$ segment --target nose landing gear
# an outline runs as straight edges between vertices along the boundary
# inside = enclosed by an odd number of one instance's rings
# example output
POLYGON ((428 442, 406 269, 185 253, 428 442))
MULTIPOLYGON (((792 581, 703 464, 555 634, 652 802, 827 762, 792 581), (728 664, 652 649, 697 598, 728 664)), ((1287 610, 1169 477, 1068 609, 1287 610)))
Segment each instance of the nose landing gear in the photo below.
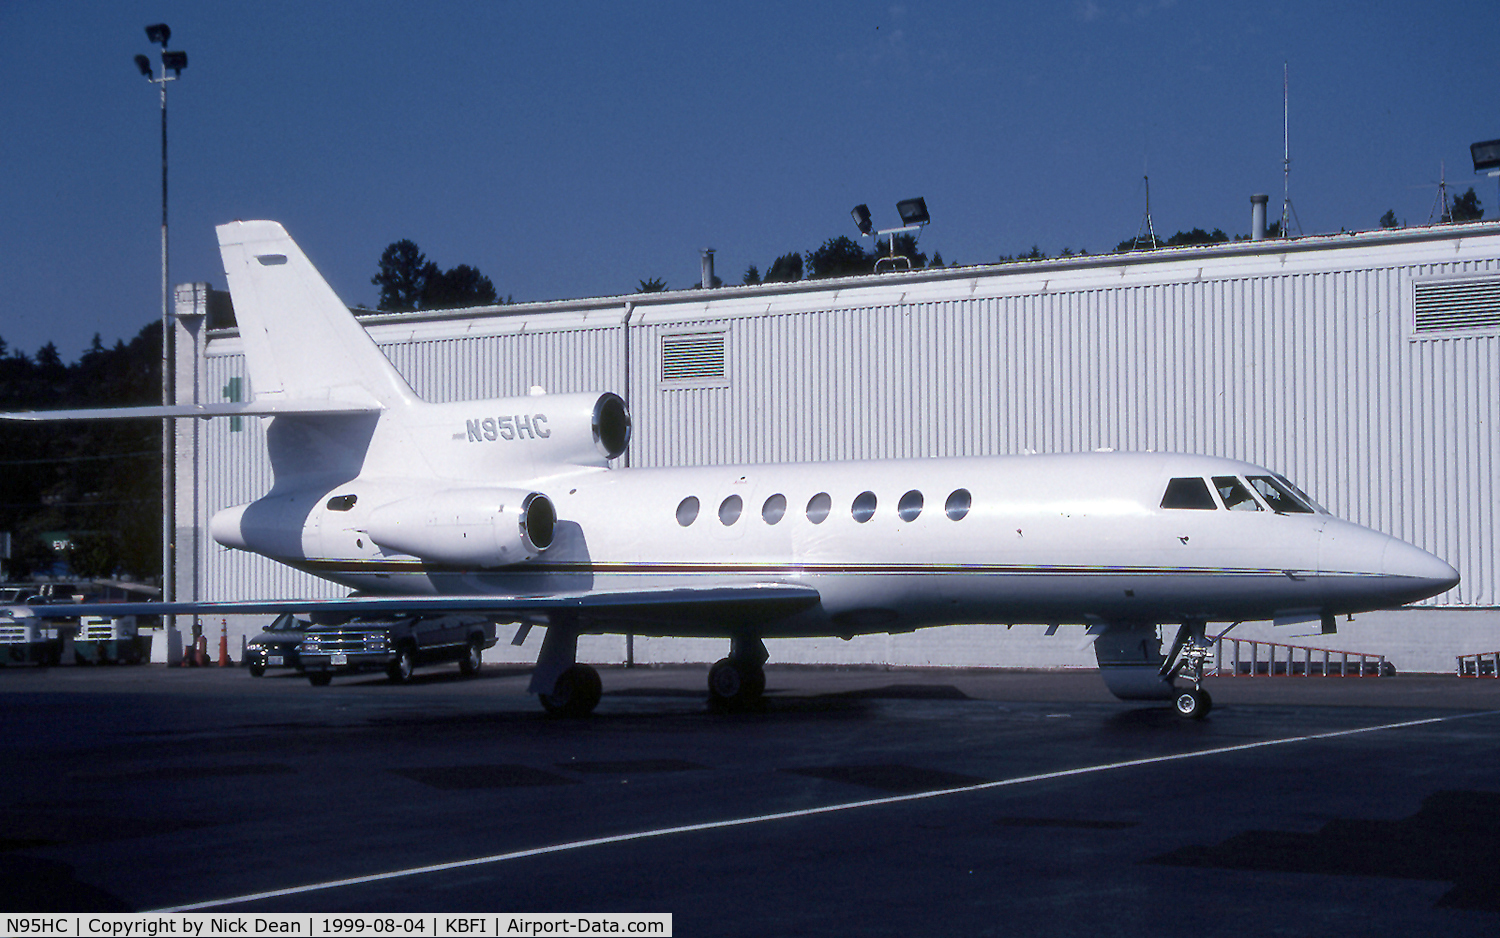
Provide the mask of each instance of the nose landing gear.
POLYGON ((1163 674, 1170 679, 1185 672, 1193 687, 1179 689, 1174 699, 1174 706, 1178 714, 1184 718, 1198 720, 1204 717, 1211 711, 1213 704, 1210 694, 1202 687, 1205 665, 1210 653, 1211 644, 1205 635, 1205 623, 1201 621, 1187 621, 1181 626, 1174 644, 1174 654, 1169 656, 1163 667, 1163 674))

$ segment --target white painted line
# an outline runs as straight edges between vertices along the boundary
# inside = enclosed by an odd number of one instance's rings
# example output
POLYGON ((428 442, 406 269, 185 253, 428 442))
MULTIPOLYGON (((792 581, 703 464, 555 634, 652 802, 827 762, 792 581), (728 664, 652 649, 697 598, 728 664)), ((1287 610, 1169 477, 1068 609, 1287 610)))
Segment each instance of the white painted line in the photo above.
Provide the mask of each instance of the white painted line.
POLYGON ((1248 743, 1203 750, 1096 765, 956 787, 782 812, 592 838, 486 856, 322 882, 154 910, 150 913, 188 912, 262 900, 499 863, 596 847, 712 830, 717 830, 910 802, 1149 765, 1169 763, 1276 746, 1436 724, 1469 718, 1500 715, 1500 710, 1461 714, 1248 743))

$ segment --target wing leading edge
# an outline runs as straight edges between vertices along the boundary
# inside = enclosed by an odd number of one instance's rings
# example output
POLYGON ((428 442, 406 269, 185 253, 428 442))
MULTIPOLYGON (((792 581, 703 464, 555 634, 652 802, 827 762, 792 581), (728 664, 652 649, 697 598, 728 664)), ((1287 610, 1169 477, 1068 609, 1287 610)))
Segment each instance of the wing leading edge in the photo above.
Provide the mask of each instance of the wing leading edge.
POLYGON ((332 599, 177 602, 95 603, 26 607, 26 614, 41 618, 74 618, 85 615, 279 614, 285 612, 315 612, 354 615, 447 613, 456 612, 486 613, 499 617, 573 612, 636 617, 647 615, 676 619, 737 624, 780 619, 818 604, 821 595, 812 587, 780 583, 750 583, 737 585, 584 591, 528 595, 407 596, 354 596, 332 599))

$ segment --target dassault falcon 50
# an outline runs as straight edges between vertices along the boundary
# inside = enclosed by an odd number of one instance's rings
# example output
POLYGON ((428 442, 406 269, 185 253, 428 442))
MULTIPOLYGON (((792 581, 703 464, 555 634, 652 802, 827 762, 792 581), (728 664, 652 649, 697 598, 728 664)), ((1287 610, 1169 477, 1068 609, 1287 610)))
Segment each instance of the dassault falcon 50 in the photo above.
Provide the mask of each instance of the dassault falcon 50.
MULTIPOLYGON (((438 404, 421 401, 278 222, 249 220, 216 229, 254 393, 250 402, 7 415, 15 419, 263 416, 275 484, 256 501, 220 510, 210 523, 213 539, 349 586, 345 599, 155 604, 152 612, 314 612, 322 616, 478 612, 499 621, 546 628, 530 687, 549 711, 586 715, 601 699, 600 674, 575 658, 580 633, 724 637, 730 650, 708 673, 710 699, 730 706, 753 700, 764 691, 765 638, 856 635, 962 623, 1086 624, 1107 686, 1120 698, 1172 700, 1184 716, 1201 717, 1212 704, 1201 684, 1210 622, 1311 621, 1410 603, 1453 588, 1459 575, 1441 559, 1384 534, 1331 516, 1283 476, 1254 464, 1204 456, 1155 453, 1096 453, 673 468, 609 468, 628 446, 632 426, 624 399, 611 392, 552 394, 438 404)), ((51 606, 34 613, 55 616, 78 610, 51 606)))

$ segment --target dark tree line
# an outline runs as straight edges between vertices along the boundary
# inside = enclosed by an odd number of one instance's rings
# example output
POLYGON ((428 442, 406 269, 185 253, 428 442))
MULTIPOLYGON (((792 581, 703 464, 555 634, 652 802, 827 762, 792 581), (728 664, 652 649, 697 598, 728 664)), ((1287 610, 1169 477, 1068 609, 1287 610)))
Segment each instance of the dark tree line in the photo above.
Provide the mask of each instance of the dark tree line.
MULTIPOLYGON (((0 422, 0 530, 12 534, 12 557, 4 566, 14 579, 48 572, 59 559, 66 559, 73 576, 88 577, 127 575, 140 579, 159 578, 161 555, 161 422, 152 420, 49 423, 0 422), (63 535, 73 545, 62 558, 54 548, 54 535, 63 535)), ((0 340, 0 411, 151 405, 160 403, 160 322, 152 322, 131 341, 106 348, 97 335, 78 361, 67 365, 52 342, 31 357, 0 340)))
POLYGON ((427 258, 414 242, 405 239, 389 244, 380 258, 378 271, 370 282, 380 287, 378 310, 400 312, 495 305, 499 302, 497 293, 490 279, 475 268, 462 264, 445 271, 427 258))

